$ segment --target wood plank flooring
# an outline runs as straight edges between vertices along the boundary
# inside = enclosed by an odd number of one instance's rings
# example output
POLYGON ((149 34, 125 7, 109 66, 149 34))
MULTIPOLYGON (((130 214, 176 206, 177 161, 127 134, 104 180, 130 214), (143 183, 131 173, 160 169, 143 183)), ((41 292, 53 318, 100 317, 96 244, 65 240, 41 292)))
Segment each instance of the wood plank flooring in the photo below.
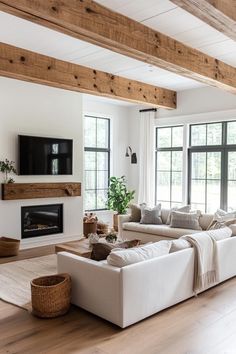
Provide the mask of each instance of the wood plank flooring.
POLYGON ((106 321, 73 306, 68 314, 60 318, 43 320, 34 317, 26 311, 0 301, 0 354, 75 354, 79 353, 86 354, 236 354, 236 277, 218 286, 205 292, 197 297, 188 300, 138 323, 126 329, 122 330, 106 321))
POLYGON ((43 256, 55 253, 55 245, 46 245, 48 246, 44 246, 33 248, 22 250, 20 250, 19 255, 12 257, 4 257, 0 258, 0 264, 22 260, 31 258, 43 256))

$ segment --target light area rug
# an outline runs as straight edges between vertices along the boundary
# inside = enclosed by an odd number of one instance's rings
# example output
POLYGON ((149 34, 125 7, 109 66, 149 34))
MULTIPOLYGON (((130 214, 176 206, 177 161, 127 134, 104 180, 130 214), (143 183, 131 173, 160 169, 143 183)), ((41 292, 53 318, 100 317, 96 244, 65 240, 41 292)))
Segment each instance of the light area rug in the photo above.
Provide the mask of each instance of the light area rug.
POLYGON ((46 256, 33 258, 0 265, 0 299, 4 301, 17 306, 26 310, 31 311, 31 291, 30 282, 35 278, 42 276, 49 275, 57 273, 57 269, 56 254, 46 256))

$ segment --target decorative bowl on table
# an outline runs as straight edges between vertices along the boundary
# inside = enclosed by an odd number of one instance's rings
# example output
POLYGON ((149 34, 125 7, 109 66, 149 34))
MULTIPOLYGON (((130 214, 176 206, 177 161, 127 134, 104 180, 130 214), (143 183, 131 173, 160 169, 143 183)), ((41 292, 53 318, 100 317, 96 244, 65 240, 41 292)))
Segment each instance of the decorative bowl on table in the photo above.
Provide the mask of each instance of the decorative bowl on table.
POLYGON ((117 233, 113 231, 109 233, 108 233, 105 238, 108 243, 115 243, 117 240, 117 233))

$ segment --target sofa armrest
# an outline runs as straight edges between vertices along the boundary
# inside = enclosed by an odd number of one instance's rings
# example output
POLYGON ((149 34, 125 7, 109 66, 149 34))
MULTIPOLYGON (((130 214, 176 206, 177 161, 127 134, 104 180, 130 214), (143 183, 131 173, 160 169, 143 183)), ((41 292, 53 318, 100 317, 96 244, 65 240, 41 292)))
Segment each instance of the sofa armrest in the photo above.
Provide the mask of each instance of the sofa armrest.
POLYGON ((121 273, 120 268, 113 267, 96 261, 65 252, 57 253, 57 268, 59 273, 69 273, 72 279, 72 298, 71 302, 76 305, 107 320, 116 324, 121 327, 123 326, 121 294, 122 289, 121 280, 121 273))
POLYGON ((130 214, 126 214, 124 215, 118 215, 118 231, 119 237, 123 239, 124 238, 123 235, 123 223, 130 222, 131 216, 130 214))
POLYGON ((119 225, 121 225, 126 222, 129 222, 131 218, 131 215, 129 214, 126 214, 122 215, 118 215, 118 221, 119 225))

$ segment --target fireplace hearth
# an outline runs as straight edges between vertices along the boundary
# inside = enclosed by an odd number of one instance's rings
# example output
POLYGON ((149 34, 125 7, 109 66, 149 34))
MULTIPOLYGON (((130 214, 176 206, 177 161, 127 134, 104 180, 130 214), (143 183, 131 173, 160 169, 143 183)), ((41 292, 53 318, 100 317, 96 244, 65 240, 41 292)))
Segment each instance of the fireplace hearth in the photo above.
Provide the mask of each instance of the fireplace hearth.
POLYGON ((48 205, 27 206, 21 208, 21 219, 22 239, 26 238, 42 236, 46 235, 62 233, 63 231, 63 204, 52 204, 48 205))

